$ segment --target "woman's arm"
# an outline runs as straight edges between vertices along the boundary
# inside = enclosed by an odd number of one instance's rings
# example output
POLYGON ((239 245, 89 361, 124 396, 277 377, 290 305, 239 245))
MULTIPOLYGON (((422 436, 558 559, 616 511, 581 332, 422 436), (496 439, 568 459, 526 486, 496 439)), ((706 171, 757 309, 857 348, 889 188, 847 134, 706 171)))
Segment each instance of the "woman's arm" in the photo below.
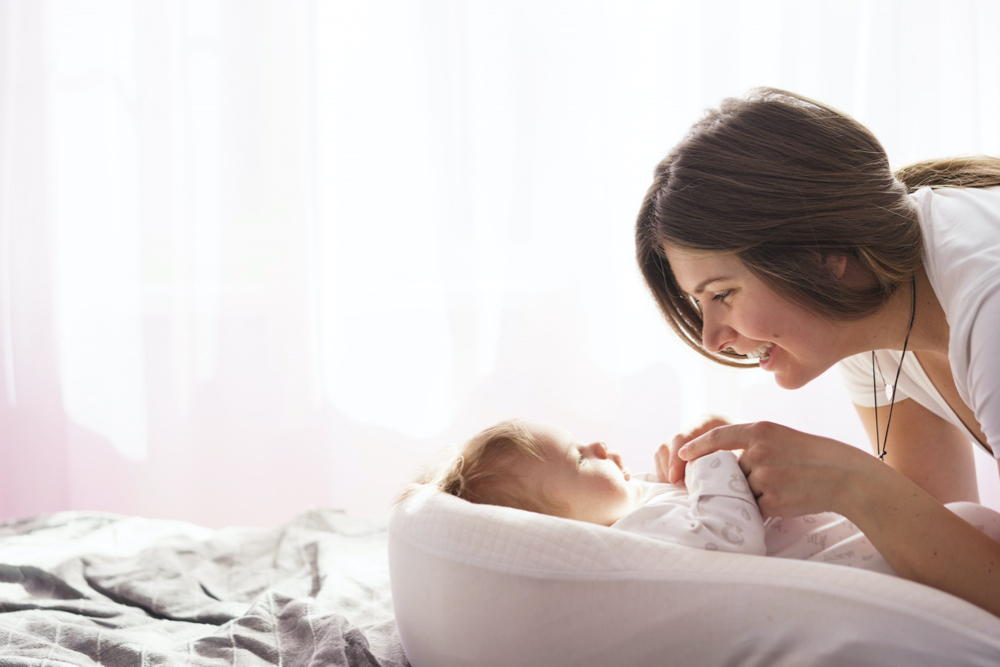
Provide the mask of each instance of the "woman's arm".
MULTIPOLYGON (((978 488, 972 444, 958 428, 942 419, 913 400, 904 400, 895 405, 890 433, 886 449, 885 463, 896 469, 942 503, 962 501, 979 503, 978 488)), ((880 438, 884 435, 890 407, 871 408, 854 405, 867 432, 874 452, 875 446, 875 416, 877 411, 880 438)))
POLYGON ((869 482, 860 484, 855 493, 846 494, 844 503, 837 511, 853 521, 900 576, 956 595, 1000 617, 1000 544, 957 516, 905 477, 887 466, 882 466, 883 470, 874 470, 869 482))
POLYGON ((946 509, 939 501, 887 464, 852 446, 764 422, 719 427, 688 443, 678 454, 689 461, 719 449, 746 449, 739 462, 758 501, 762 515, 790 517, 826 511, 837 512, 856 524, 900 576, 940 589, 979 606, 1000 617, 1000 545, 946 509))

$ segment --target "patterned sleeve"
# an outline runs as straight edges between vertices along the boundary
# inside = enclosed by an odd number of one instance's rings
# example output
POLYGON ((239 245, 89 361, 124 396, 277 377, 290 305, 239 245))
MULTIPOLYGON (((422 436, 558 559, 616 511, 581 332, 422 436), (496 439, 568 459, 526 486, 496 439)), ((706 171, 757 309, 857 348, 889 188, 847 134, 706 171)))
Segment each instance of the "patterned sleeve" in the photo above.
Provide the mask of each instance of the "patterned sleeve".
POLYGON ((686 470, 686 483, 689 493, 689 505, 651 502, 639 508, 615 524, 615 527, 652 536, 662 540, 702 549, 759 555, 765 555, 763 520, 734 453, 727 451, 718 451, 688 463, 686 470))

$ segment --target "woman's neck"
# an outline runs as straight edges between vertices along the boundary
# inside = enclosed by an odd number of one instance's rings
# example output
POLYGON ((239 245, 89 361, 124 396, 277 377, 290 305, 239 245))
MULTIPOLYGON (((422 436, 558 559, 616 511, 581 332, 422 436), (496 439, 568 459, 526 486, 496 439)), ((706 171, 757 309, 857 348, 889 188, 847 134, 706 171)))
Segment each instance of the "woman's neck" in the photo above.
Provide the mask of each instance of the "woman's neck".
POLYGON ((950 328, 943 309, 923 267, 921 267, 915 276, 916 296, 916 309, 913 328, 910 338, 909 349, 943 354, 947 355, 949 342, 950 328))
POLYGON ((890 300, 867 323, 867 349, 881 349, 902 350, 905 342, 908 350, 947 354, 950 329, 943 310, 923 267, 917 271, 913 281, 906 281, 898 288, 890 300), (913 315, 913 324, 906 343, 911 311, 913 315), (916 290, 915 309, 913 297, 914 286, 916 290))

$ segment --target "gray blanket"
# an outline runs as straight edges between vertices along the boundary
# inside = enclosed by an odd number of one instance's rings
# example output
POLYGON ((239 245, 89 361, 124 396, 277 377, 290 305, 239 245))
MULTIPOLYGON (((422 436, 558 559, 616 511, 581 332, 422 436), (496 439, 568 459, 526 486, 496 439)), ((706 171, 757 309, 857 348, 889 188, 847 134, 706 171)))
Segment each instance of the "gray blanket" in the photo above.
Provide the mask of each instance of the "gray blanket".
POLYGON ((212 531, 177 522, 161 522, 103 514, 68 512, 0 525, 0 666, 102 665, 106 667, 188 665, 200 666, 319 665, 406 667, 392 614, 384 526, 330 511, 306 511, 284 526, 273 530, 234 528, 212 531))

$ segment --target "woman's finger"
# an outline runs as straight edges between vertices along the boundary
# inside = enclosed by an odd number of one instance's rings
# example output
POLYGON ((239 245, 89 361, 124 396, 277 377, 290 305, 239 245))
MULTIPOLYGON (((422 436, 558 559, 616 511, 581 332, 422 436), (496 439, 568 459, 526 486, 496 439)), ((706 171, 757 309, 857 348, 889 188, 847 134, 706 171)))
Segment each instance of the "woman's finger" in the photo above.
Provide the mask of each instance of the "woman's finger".
POLYGON ((686 461, 691 461, 715 451, 724 450, 748 449, 755 431, 759 429, 759 424, 738 424, 717 427, 692 440, 682 447, 678 452, 679 457, 686 461))
POLYGON ((730 423, 724 418, 717 415, 709 415, 697 426, 689 431, 674 436, 670 443, 661 445, 655 456, 657 474, 661 481, 672 483, 680 483, 684 478, 687 461, 680 457, 678 453, 681 447, 690 441, 716 428, 730 423))
POLYGON ((676 441, 680 437, 680 444, 682 445, 709 432, 710 431, 721 426, 731 425, 730 422, 723 417, 716 415, 707 415, 700 424, 686 433, 680 434, 674 438, 676 441))

